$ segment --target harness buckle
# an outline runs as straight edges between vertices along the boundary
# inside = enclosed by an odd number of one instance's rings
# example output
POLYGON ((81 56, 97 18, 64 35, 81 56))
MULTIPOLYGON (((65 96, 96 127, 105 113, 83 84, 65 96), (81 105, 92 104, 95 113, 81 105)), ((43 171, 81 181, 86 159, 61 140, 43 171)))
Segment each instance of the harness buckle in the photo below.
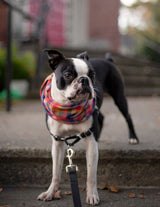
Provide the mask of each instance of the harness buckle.
POLYGON ((82 134, 77 134, 77 136, 76 134, 77 138, 81 139, 84 138, 80 135, 82 134))
POLYGON ((50 131, 51 136, 53 136, 56 141, 65 141, 65 138, 55 135, 53 135, 50 131))
POLYGON ((74 154, 74 150, 72 148, 68 148, 67 151, 67 157, 66 155, 67 159, 68 157, 69 165, 66 166, 66 172, 68 173, 69 172, 69 168, 73 169, 74 167, 77 172, 78 170, 78 166, 73 164, 72 159, 72 158, 74 154))

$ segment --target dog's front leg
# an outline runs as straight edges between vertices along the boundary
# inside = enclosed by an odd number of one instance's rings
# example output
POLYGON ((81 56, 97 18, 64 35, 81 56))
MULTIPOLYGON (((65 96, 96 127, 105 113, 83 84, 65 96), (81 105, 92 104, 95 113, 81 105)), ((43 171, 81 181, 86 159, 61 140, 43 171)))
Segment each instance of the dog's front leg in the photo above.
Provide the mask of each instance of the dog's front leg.
POLYGON ((87 196, 86 201, 88 204, 95 205, 99 203, 99 198, 97 190, 97 174, 98 156, 98 145, 93 135, 89 136, 91 137, 86 138, 87 148, 86 154, 87 162, 87 196))
POLYGON ((52 200, 54 197, 55 192, 58 190, 61 177, 61 173, 63 164, 64 156, 64 144, 63 142, 55 141, 53 138, 52 145, 52 163, 53 161, 52 170, 52 180, 50 185, 47 191, 40 194, 37 199, 40 200, 49 201, 47 200, 52 200))

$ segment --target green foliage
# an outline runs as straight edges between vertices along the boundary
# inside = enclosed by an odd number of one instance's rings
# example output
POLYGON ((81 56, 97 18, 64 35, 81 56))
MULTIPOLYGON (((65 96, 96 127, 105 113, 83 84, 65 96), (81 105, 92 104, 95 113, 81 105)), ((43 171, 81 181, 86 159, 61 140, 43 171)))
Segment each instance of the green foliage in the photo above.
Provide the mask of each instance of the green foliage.
POLYGON ((159 62, 160 62, 160 54, 151 48, 145 45, 143 45, 143 47, 141 49, 140 54, 144 55, 145 57, 152 61, 159 62))
POLYGON ((160 62, 160 43, 156 41, 153 39, 145 38, 147 39, 145 39, 142 41, 141 41, 138 54, 141 56, 145 56, 147 58, 152 61, 159 62, 160 62))
MULTIPOLYGON (((143 8, 143 12, 142 16, 144 25, 145 23, 145 28, 135 28, 134 32, 134 36, 136 35, 138 42, 138 47, 139 54, 144 56, 153 61, 155 61, 160 62, 160 26, 159 28, 160 22, 160 0, 153 1, 143 2, 140 0, 138 1, 130 7, 131 10, 135 10, 141 8, 143 8)), ((132 30, 133 32, 133 27, 132 30)))
MULTIPOLYGON (((32 52, 26 52, 20 55, 18 55, 18 51, 16 46, 14 44, 12 47, 12 78, 15 79, 23 79, 28 80, 32 77, 34 76, 36 68, 36 61, 34 56, 32 52)), ((0 92, 5 86, 5 79, 6 61, 6 50, 5 48, 1 48, 0 51, 0 92)))
POLYGON ((13 79, 29 79, 34 76, 35 72, 36 62, 35 64, 35 59, 32 53, 30 52, 25 52, 23 56, 19 57, 18 56, 13 59, 13 79))
POLYGON ((6 51, 4 49, 0 49, 0 91, 4 88, 5 82, 5 72, 6 58, 6 51))

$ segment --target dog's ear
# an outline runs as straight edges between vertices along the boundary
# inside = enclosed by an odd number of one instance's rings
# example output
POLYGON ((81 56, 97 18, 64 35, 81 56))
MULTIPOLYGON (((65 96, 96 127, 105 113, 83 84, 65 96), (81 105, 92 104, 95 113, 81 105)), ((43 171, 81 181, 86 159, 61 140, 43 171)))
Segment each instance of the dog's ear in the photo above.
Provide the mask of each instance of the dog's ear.
POLYGON ((84 52, 79 54, 78 53, 76 57, 81 59, 88 60, 89 60, 89 57, 87 51, 84 52))
POLYGON ((57 66, 61 61, 65 59, 65 57, 59 52, 55 50, 45 49, 44 52, 47 52, 49 64, 52 69, 55 70, 57 66))

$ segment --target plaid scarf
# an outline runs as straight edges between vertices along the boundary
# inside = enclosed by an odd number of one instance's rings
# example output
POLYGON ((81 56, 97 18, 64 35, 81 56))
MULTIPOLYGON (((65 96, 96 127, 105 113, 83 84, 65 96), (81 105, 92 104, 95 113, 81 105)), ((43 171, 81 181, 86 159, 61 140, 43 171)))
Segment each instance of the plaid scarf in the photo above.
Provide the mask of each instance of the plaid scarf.
POLYGON ((90 99, 92 100, 87 100, 85 99, 82 101, 78 103, 76 103, 70 102, 72 103, 61 105, 63 104, 58 103, 52 99, 51 94, 51 83, 54 73, 53 73, 47 77, 43 83, 40 90, 41 101, 44 107, 44 108, 48 115, 59 122, 67 124, 78 124, 84 122, 91 116, 94 111, 95 107, 95 98, 90 99))

